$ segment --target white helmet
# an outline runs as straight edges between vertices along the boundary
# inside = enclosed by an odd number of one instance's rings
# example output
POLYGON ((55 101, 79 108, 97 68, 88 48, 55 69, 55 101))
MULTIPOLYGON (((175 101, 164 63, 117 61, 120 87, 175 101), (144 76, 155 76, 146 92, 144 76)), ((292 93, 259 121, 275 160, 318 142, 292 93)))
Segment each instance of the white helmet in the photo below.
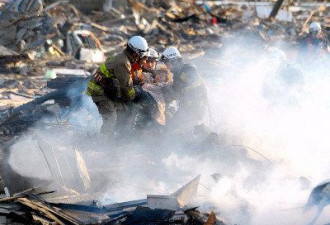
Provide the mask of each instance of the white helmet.
POLYGON ((143 57, 147 55, 149 50, 148 44, 146 40, 143 37, 139 36, 132 36, 134 37, 130 38, 127 44, 129 48, 130 48, 141 57, 143 57))
POLYGON ((286 53, 278 48, 276 47, 271 47, 267 50, 269 51, 272 58, 279 60, 286 60, 287 58, 286 53))
POLYGON ((180 53, 177 48, 173 47, 168 47, 162 54, 162 55, 161 59, 167 61, 171 61, 179 59, 183 58, 182 57, 180 53))
POLYGON ((153 48, 149 48, 149 52, 147 56, 148 58, 154 60, 158 61, 159 60, 159 56, 158 52, 154 49, 153 48))
POLYGON ((321 26, 320 24, 316 22, 312 22, 309 27, 309 32, 313 34, 320 34, 321 32, 321 26))

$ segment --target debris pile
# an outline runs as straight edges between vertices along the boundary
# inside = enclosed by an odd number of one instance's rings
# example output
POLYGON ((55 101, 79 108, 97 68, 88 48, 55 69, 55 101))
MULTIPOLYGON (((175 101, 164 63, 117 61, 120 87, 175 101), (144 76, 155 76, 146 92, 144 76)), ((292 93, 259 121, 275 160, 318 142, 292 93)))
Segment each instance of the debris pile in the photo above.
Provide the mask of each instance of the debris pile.
MULTIPOLYGON (((278 1, 277 7, 273 7, 273 2, 256 2, 226 1, 210 4, 209 8, 197 1, 126 1, 86 1, 86 5, 82 5, 80 1, 52 1, 32 0, 12 0, 2 6, 0 10, 0 129, 2 144, 30 129, 46 115, 54 116, 60 125, 65 124, 67 115, 80 106, 82 100, 81 96, 93 71, 109 56, 121 49, 132 35, 139 34, 145 37, 150 45, 161 52, 166 46, 175 45, 190 60, 197 59, 209 67, 204 75, 212 74, 219 67, 228 66, 212 59, 212 54, 219 56, 229 40, 241 41, 240 36, 251 37, 251 45, 270 46, 277 40, 286 40, 289 48, 295 49, 300 38, 311 20, 320 21, 325 18, 322 25, 329 31, 330 25, 328 5, 324 3, 308 6, 291 1, 281 9, 282 1, 278 1), (89 6, 88 2, 93 4, 93 10, 86 10, 89 6)), ((199 178, 192 182, 194 188, 182 188, 170 196, 149 195, 146 199, 98 207, 97 202, 77 204, 57 203, 50 198, 46 198, 51 192, 38 191, 34 188, 20 193, 0 198, 0 223, 10 223, 14 221, 25 224, 38 221, 44 224, 128 224, 159 224, 226 224, 221 220, 217 220, 214 213, 200 213, 196 207, 187 207, 187 197, 196 192, 196 184, 199 178)), ((202 146, 210 150, 216 150, 216 135, 211 135, 200 145, 186 146, 189 150, 196 148, 204 150, 202 146)), ((82 178, 80 182, 83 188, 87 188, 90 181, 88 176, 84 175, 85 167, 81 165, 75 172, 82 178)), ((52 156, 54 148, 39 143, 47 161, 57 161, 52 156)), ((63 181, 63 176, 58 174, 59 170, 68 169, 64 166, 60 168, 52 168, 53 175, 63 181)), ((78 151, 73 151, 74 159, 84 164, 78 151)), ((45 128, 54 125, 45 123, 41 126, 45 128)), ((215 180, 219 176, 214 173, 215 180)))
POLYGON ((44 44, 48 36, 55 35, 56 33, 55 22, 54 18, 43 13, 44 6, 41 0, 26 1, 20 0, 16 0, 18 1, 13 1, 4 8, 1 13, 0 18, 0 45, 4 46, 9 47, 14 50, 19 52, 23 52, 28 50, 32 50, 44 44))
POLYGON ((120 224, 124 225, 143 224, 180 224, 215 225, 226 225, 224 221, 217 219, 214 213, 202 213, 198 211, 198 207, 188 207, 187 203, 195 194, 197 190, 200 176, 198 177, 171 195, 148 195, 147 199, 138 200, 108 205, 98 206, 95 200, 92 204, 82 203, 78 204, 62 203, 57 203, 53 199, 45 200, 44 197, 53 193, 52 191, 42 192, 36 188, 32 188, 9 197, 4 197, 0 198, 0 218, 2 223, 29 224, 35 222, 39 222, 43 224, 73 224, 77 225, 86 224, 120 224))
MULTIPOLYGON (((216 67, 222 66, 214 62, 205 52, 210 49, 214 52, 220 52, 224 42, 236 36, 252 37, 254 41, 259 40, 257 44, 268 45, 277 40, 287 40, 288 47, 294 49, 297 43, 311 19, 319 22, 322 18, 328 18, 327 4, 306 5, 297 3, 284 3, 273 20, 268 20, 267 16, 273 7, 272 2, 248 2, 244 4, 234 1, 229 4, 225 2, 210 3, 209 13, 204 13, 203 4, 199 3, 180 1, 168 3, 160 3, 156 1, 148 1, 144 4, 139 1, 128 1, 124 3, 117 1, 106 1, 104 8, 107 11, 89 11, 82 13, 76 7, 82 7, 80 1, 72 1, 72 4, 65 1, 45 1, 52 4, 45 5, 41 0, 26 1, 20 0, 14 0, 2 6, 0 17, 0 44, 2 49, 0 58, 1 72, 0 78, 1 98, 5 102, 0 105, 1 109, 5 109, 16 106, 48 92, 44 78, 48 79, 56 77, 50 70, 54 68, 82 69, 90 73, 109 55, 113 54, 124 45, 129 37, 136 34, 141 34, 147 39, 149 44, 160 51, 164 50, 165 46, 174 45, 190 59, 197 58, 201 61, 216 67), (16 93, 8 94, 7 84, 10 83, 11 91, 16 93), (23 85, 33 82, 32 90, 28 90, 32 87, 23 85), (19 103, 14 102, 19 98, 19 103)), ((99 4, 97 8, 102 9, 103 2, 96 3, 91 1, 87 1, 83 7, 99 4)), ((330 21, 325 19, 322 25, 328 29, 330 21)))

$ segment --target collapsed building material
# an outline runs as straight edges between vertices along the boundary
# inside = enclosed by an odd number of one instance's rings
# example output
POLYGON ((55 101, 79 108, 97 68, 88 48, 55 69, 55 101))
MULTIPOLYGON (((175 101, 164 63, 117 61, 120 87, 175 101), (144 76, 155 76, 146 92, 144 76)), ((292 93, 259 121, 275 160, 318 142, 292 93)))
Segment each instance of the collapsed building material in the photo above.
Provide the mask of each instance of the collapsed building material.
MULTIPOLYGON (((41 91, 36 94, 16 93, 12 91, 1 92, 2 98, 12 96, 12 102, 19 95, 31 99, 44 95, 27 104, 12 110, 7 110, 5 116, 1 115, 0 129, 9 135, 20 134, 45 115, 57 116, 58 112, 67 111, 69 105, 79 105, 80 96, 67 96, 67 91, 83 93, 89 74, 79 72, 98 66, 95 64, 91 66, 86 62, 97 63, 105 61, 103 51, 110 55, 122 48, 129 37, 135 34, 144 35, 150 44, 161 51, 168 45, 177 45, 182 52, 187 54, 189 59, 196 58, 207 65, 206 72, 214 74, 214 67, 221 69, 231 66, 238 70, 239 66, 225 64, 210 58, 210 48, 218 55, 222 50, 222 41, 228 39, 228 35, 239 36, 254 36, 250 39, 257 39, 259 44, 269 45, 279 37, 283 37, 295 46, 297 40, 296 35, 301 29, 301 24, 307 25, 312 19, 319 20, 327 11, 316 10, 309 13, 300 7, 295 11, 291 8, 285 11, 289 19, 280 19, 280 10, 272 23, 263 19, 270 15, 268 11, 264 17, 259 9, 266 5, 270 11, 271 2, 247 2, 227 1, 217 2, 227 7, 212 6, 212 15, 221 22, 213 26, 189 11, 189 7, 178 6, 172 7, 172 2, 162 1, 142 1, 138 2, 108 1, 109 12, 95 12, 90 9, 87 16, 63 1, 44 7, 41 1, 32 1, 14 0, 8 7, 2 8, 0 24, 0 43, 12 50, 5 49, 6 55, 0 57, 0 64, 23 62, 29 64, 27 50, 32 49, 37 55, 35 63, 39 68, 47 70, 44 65, 52 67, 49 78, 55 78, 38 86, 41 91), (127 9, 127 4, 135 4, 134 13, 127 9), (58 90, 49 94, 43 95, 50 91, 49 88, 58 90), (151 8, 157 5, 167 5, 161 8, 151 8), (80 64, 73 57, 85 62, 80 64), (253 12, 249 14, 242 15, 247 11, 253 12), (75 82, 80 85, 71 86, 75 82), (169 13, 175 16, 170 18, 169 13)), ((14 203, 0 203, 0 214, 23 216, 29 214, 28 219, 50 224, 56 221, 60 223, 67 220, 71 223, 88 223, 95 222, 132 224, 146 219, 151 224, 162 219, 165 223, 186 224, 219 224, 214 213, 206 216, 195 209, 181 208, 190 200, 191 193, 195 193, 195 182, 191 191, 185 190, 166 196, 150 195, 145 199, 105 206, 101 208, 85 205, 50 204, 27 195, 20 195, 21 200, 17 200, 19 207, 14 203), (66 212, 57 216, 53 208, 66 212), (26 212, 27 207, 34 212, 26 212), (127 210, 134 207, 133 212, 127 210), (24 210, 20 211, 21 206, 24 210)), ((246 157, 247 148, 227 146, 219 151, 219 138, 210 133, 202 143, 196 142, 186 147, 188 152, 195 149, 221 159, 246 157)), ((70 147, 64 148, 72 153, 77 163, 73 173, 78 175, 79 191, 83 192, 89 189, 93 184, 90 172, 84 162, 83 153, 70 147)), ((1 81, 2 86, 10 86, 11 82, 36 88, 33 82, 45 73, 41 70, 36 73, 38 77, 28 77, 18 82, 12 77, 1 81)), ((69 186, 65 176, 61 176, 58 171, 69 170, 64 157, 60 167, 50 166, 57 182, 69 186)), ((48 146, 44 144, 42 149, 48 162, 56 160, 50 153, 58 150, 58 146, 48 146)), ((104 1, 85 0, 94 5, 103 5, 104 1)), ((263 163, 259 160, 248 160, 252 166, 263 163)), ((71 3, 87 8, 80 0, 71 3)), ((227 167, 234 167, 236 159, 229 162, 227 167)), ((219 182, 221 175, 214 174, 213 179, 219 182)), ((21 74, 30 74, 23 70, 21 74)), ((189 6, 195 4, 184 2, 189 6)), ((55 158, 60 156, 55 152, 55 158)), ((11 68, 8 72, 15 72, 11 68)), ((162 122, 164 116, 160 116, 162 122)))
POLYGON ((52 34, 56 32, 54 25, 54 20, 50 17, 42 14, 43 4, 41 0, 28 1, 30 2, 19 0, 12 1, 8 6, 7 5, 0 15, 0 44, 19 52, 22 52, 28 50, 33 50, 37 47, 44 44, 45 40, 44 36, 52 34))
POLYGON ((197 191, 201 176, 199 175, 193 180, 179 189, 177 191, 170 195, 148 195, 147 198, 148 207, 152 209, 166 209, 177 210, 187 206, 188 204, 195 195, 197 191))
POLYGON ((84 70, 78 69, 77 69, 55 68, 53 69, 47 70, 45 76, 46 79, 50 79, 47 82, 47 87, 51 88, 52 89, 63 89, 67 88, 72 84, 76 82, 82 81, 91 75, 90 73, 84 70))
POLYGON ((104 224, 110 221, 110 218, 106 214, 104 210, 91 206, 81 207, 78 205, 67 205, 53 204, 46 201, 40 197, 38 193, 30 193, 30 194, 19 196, 21 197, 13 197, 1 199, 2 205, 6 205, 10 204, 11 208, 7 209, 8 214, 6 215, 10 218, 17 219, 18 215, 22 221, 23 219, 23 224, 28 224, 33 221, 38 222, 49 224, 55 223, 64 225, 67 224, 73 224, 77 225, 86 224, 104 224))
POLYGON ((0 65, 10 64, 14 64, 18 62, 20 62, 32 60, 34 59, 34 55, 30 53, 24 53, 20 54, 5 47, 0 45, 0 65))
MULTIPOLYGON (((217 220, 214 214, 211 213, 209 217, 202 217, 196 207, 188 208, 179 210, 167 209, 152 209, 147 206, 147 200, 139 200, 108 205, 99 207, 95 206, 80 204, 55 203, 45 200, 42 196, 46 196, 51 192, 37 192, 35 188, 32 188, 10 197, 0 198, 0 214, 8 218, 19 219, 21 223, 28 224, 31 222, 41 222, 44 224, 74 224, 78 225, 85 224, 124 224, 128 225, 137 223, 142 224, 151 224, 162 221, 171 224, 220 224, 224 224, 223 221, 217 220)), ((197 178, 174 193, 182 193, 195 186, 200 177, 197 178)))
POLYGON ((71 55, 76 57, 78 59, 83 61, 90 62, 100 63, 104 61, 105 59, 104 55, 102 51, 102 46, 100 42, 92 32, 87 30, 76 30, 72 32, 68 32, 66 38, 66 49, 67 53, 71 55))
POLYGON ((23 105, 9 112, 9 114, 3 118, 1 118, 0 125, 0 129, 3 133, 7 133, 9 134, 14 133, 17 131, 21 132, 27 128, 32 125, 44 116, 53 114, 51 111, 47 110, 48 106, 54 104, 59 104, 59 107, 72 106, 72 109, 75 109, 74 105, 79 104, 80 104, 81 93, 85 90, 89 78, 82 78, 72 83, 66 87, 55 91, 45 95, 23 105), (77 91, 71 91, 75 89, 77 91), (73 92, 76 95, 72 95, 73 92), (67 94, 70 93, 70 95, 67 94))

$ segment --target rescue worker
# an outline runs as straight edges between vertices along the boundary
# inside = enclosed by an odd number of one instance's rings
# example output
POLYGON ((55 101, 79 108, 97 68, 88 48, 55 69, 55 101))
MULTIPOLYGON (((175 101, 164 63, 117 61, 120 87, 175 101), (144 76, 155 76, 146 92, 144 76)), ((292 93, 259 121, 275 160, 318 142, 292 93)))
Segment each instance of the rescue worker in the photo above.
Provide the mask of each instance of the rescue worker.
POLYGON ((312 22, 309 27, 309 34, 308 34, 304 37, 303 38, 300 44, 299 59, 301 61, 306 62, 306 60, 310 59, 315 60, 314 56, 315 57, 318 58, 327 55, 329 56, 330 52, 328 44, 328 41, 326 37, 322 32, 322 29, 320 24, 316 22, 312 22))
POLYGON ((146 62, 143 66, 142 65, 143 71, 148 72, 154 74, 155 74, 156 67, 159 60, 159 56, 158 52, 154 49, 153 48, 149 48, 149 51, 146 62))
POLYGON ((166 85, 172 84, 173 82, 173 78, 172 74, 169 70, 164 64, 160 63, 158 63, 160 55, 159 57, 159 55, 155 50, 154 52, 150 52, 150 55, 148 59, 149 66, 152 74, 153 74, 154 82, 155 84, 163 86, 166 85))
POLYGON ((149 48, 149 53, 145 64, 142 65, 144 83, 152 83, 157 84, 172 83, 173 79, 172 78, 172 74, 167 68, 164 64, 159 64, 159 54, 155 49, 151 48, 149 48))
POLYGON ((203 82, 201 78, 194 65, 188 64, 183 63, 183 59, 180 53, 177 48, 173 47, 168 47, 162 54, 161 59, 165 64, 169 70, 173 73, 173 83, 172 87, 174 91, 176 100, 178 100, 179 104, 178 112, 176 113, 174 121, 180 122, 178 121, 187 122, 184 124, 196 125, 203 117, 205 113, 207 105, 207 96, 205 87, 203 82))
MULTIPOLYGON (((143 73, 143 66, 147 64, 148 56, 150 52, 150 47, 147 54, 145 56, 134 63, 133 62, 131 73, 133 84, 137 87, 139 87, 140 93, 138 100, 139 101, 134 101, 136 104, 131 105, 131 113, 134 118, 134 121, 133 130, 140 129, 140 130, 145 127, 147 123, 150 119, 153 112, 155 108, 155 102, 151 95, 147 91, 143 89, 143 85, 147 82, 145 75, 145 73, 143 73)), ((140 131, 137 133, 141 133, 140 131)))
POLYGON ((164 64, 163 66, 158 64, 159 59, 159 55, 157 51, 153 48, 149 48, 148 55, 144 58, 138 62, 135 62, 132 66, 132 75, 133 83, 137 85, 142 85, 145 83, 151 83, 158 84, 162 83, 167 82, 171 83, 173 79, 172 78, 172 73, 168 70, 166 66, 164 64))
POLYGON ((138 64, 135 63, 134 66, 136 70, 132 75, 133 81, 136 85, 140 85, 143 91, 141 95, 139 103, 138 103, 140 107, 135 107, 134 111, 136 115, 135 124, 135 128, 142 129, 148 126, 149 122, 151 122, 157 112, 158 100, 160 96, 161 90, 153 85, 155 72, 156 67, 158 59, 158 52, 150 47, 148 53, 145 59, 138 64), (154 93, 157 89, 159 92, 154 93))
POLYGON ((146 56, 148 52, 148 43, 142 36, 134 36, 128 41, 124 51, 107 59, 105 63, 101 64, 99 68, 89 82, 86 93, 91 96, 93 101, 96 105, 100 114, 101 114, 103 121, 101 129, 101 134, 113 134, 116 129, 117 121, 122 122, 126 120, 129 113, 129 110, 126 103, 133 101, 137 101, 141 93, 141 88, 133 85, 133 82, 131 74, 133 70, 132 65, 146 56))
POLYGON ((141 98, 140 104, 143 108, 144 111, 140 111, 139 116, 139 121, 141 121, 138 127, 142 128, 144 127, 153 128, 157 128, 154 130, 162 129, 158 125, 162 126, 166 124, 165 107, 166 107, 165 96, 171 92, 171 87, 172 73, 167 69, 164 64, 163 67, 159 67, 158 60, 159 62, 159 54, 155 49, 149 48, 149 52, 146 60, 144 64, 142 64, 142 69, 143 71, 140 83, 144 92, 143 98, 141 98))

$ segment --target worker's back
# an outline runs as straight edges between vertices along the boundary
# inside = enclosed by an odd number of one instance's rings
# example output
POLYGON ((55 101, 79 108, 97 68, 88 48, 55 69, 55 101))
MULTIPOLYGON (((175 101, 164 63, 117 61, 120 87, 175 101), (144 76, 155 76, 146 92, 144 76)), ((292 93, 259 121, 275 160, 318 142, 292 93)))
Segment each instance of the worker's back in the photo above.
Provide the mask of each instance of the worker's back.
POLYGON ((180 106, 179 110, 182 115, 182 119, 185 118, 188 120, 193 120, 198 121, 202 119, 205 113, 206 109, 207 99, 207 95, 205 87, 203 82, 195 66, 188 64, 183 64, 181 68, 174 74, 173 81, 173 88, 178 98, 180 106))

